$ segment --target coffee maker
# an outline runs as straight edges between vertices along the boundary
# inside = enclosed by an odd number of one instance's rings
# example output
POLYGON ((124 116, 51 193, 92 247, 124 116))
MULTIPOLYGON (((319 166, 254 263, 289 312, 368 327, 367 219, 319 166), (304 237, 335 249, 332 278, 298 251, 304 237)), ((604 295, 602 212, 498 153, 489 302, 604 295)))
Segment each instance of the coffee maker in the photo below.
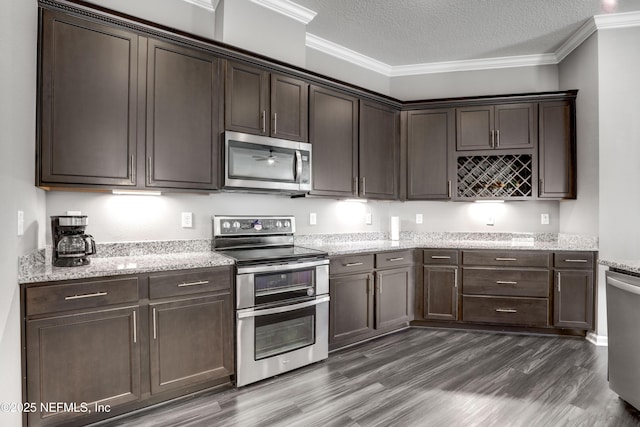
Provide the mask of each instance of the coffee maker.
POLYGON ((95 241, 91 235, 85 234, 85 229, 88 224, 88 220, 87 216, 77 215, 68 215, 66 216, 51 216, 51 224, 53 248, 52 260, 54 266, 65 267, 80 266, 89 264, 90 260, 88 256, 96 253, 96 248, 95 241))

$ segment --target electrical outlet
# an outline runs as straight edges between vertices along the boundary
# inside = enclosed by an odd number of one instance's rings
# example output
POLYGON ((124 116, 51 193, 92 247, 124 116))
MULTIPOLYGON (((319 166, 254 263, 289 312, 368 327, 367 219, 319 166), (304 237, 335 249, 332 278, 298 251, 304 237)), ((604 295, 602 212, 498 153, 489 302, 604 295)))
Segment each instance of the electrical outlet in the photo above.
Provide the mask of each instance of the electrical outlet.
POLYGON ((371 225, 372 223, 372 214, 370 213, 366 213, 365 218, 365 222, 367 225, 371 225))
POLYGON ((192 215, 194 215, 190 212, 182 212, 181 217, 181 222, 182 228, 192 228, 193 226, 193 219, 192 215))
POLYGON ((544 225, 549 225, 549 214, 547 213, 542 213, 541 216, 541 224, 544 225))
POLYGON ((495 221, 494 217, 488 217, 487 220, 486 225, 490 226, 494 226, 495 225, 495 221))
POLYGON ((419 213, 420 214, 416 214, 416 224, 423 224, 423 214, 419 213))
POLYGON ((317 223, 317 217, 316 213, 310 213, 309 216, 309 224, 312 225, 316 225, 317 223))
POLYGON ((18 209, 17 214, 17 235, 20 236, 24 235, 24 211, 18 209))

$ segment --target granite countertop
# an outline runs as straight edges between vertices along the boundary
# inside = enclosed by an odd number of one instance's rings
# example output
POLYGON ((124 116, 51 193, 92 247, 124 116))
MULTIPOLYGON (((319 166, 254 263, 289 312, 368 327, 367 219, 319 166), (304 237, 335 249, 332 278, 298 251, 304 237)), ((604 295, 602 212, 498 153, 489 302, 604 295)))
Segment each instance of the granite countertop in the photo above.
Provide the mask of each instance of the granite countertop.
POLYGON ((603 259, 599 259, 599 264, 607 266, 613 269, 621 270, 622 271, 636 274, 640 274, 640 260, 632 260, 612 259, 607 258, 603 259))

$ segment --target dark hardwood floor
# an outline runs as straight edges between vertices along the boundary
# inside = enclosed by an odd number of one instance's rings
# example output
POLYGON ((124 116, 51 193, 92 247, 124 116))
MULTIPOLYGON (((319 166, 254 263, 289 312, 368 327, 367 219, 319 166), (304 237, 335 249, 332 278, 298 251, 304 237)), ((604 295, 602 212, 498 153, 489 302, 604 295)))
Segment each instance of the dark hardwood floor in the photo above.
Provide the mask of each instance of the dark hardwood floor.
POLYGON ((104 424, 113 426, 390 426, 640 426, 640 413, 621 400, 607 386, 607 348, 595 346, 580 338, 510 335, 502 334, 413 328, 331 354, 329 360, 239 389, 228 389, 153 408, 104 424))

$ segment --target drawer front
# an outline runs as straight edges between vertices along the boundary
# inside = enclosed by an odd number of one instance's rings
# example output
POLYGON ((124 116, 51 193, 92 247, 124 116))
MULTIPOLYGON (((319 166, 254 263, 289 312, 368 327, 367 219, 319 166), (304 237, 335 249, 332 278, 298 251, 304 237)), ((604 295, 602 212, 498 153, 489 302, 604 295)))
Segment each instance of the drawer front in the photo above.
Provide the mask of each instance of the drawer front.
POLYGON ((126 277, 114 279, 89 281, 26 288, 26 316, 98 307, 129 302, 137 302, 139 298, 137 277, 126 277))
POLYGON ((489 251, 471 250, 462 252, 463 265, 497 266, 506 267, 549 267, 550 263, 550 255, 548 252, 516 251, 489 251))
POLYGON ((364 255, 344 256, 330 259, 330 275, 345 274, 351 273, 372 271, 374 267, 374 254, 366 254, 364 255))
POLYGON ((412 250, 406 250, 402 251, 396 251, 379 253, 375 255, 375 264, 376 268, 385 268, 403 266, 411 265, 413 261, 413 255, 412 250))
POLYGON ((533 326, 544 327, 548 326, 549 310, 549 304, 548 299, 518 298, 500 297, 469 296, 464 295, 463 298, 463 321, 488 323, 507 324, 517 326, 533 326))
POLYGON ((558 268, 587 269, 592 269, 595 261, 593 252, 556 252, 554 255, 554 266, 558 268))
POLYGON ((215 292, 231 289, 232 268, 225 268, 186 272, 153 274, 149 276, 149 298, 152 299, 193 294, 207 292, 215 292))
POLYGON ((462 288, 464 294, 487 295, 514 296, 529 297, 539 297, 548 298, 550 290, 550 274, 549 270, 524 270, 502 269, 470 268, 463 268, 462 276, 463 280, 462 288))
POLYGON ((423 264, 440 265, 458 265, 458 250, 440 249, 424 249, 423 252, 423 264))

